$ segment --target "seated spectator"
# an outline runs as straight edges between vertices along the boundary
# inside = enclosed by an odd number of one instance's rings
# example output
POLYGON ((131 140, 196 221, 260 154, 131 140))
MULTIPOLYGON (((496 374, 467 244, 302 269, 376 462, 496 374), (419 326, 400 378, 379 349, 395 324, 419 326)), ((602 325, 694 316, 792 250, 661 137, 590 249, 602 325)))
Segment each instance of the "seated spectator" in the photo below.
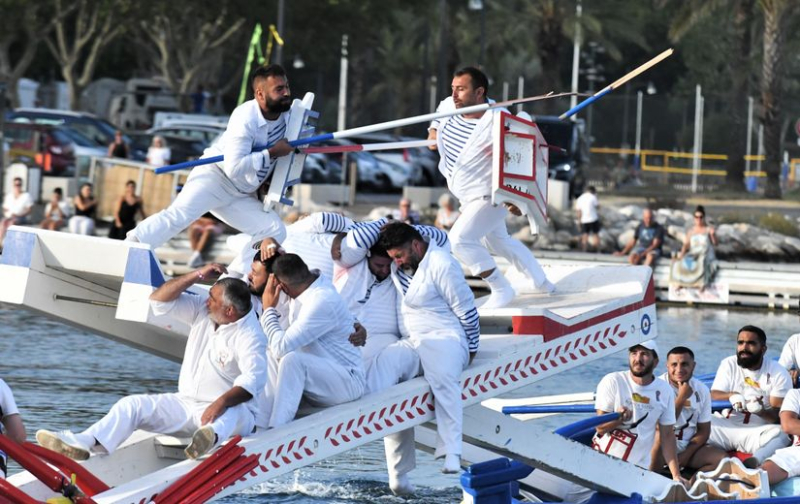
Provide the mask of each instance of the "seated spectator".
POLYGON ((162 167, 170 164, 171 154, 171 150, 166 145, 166 143, 163 137, 157 135, 153 137, 151 145, 148 150, 145 161, 154 167, 162 167))
POLYGON ((130 157, 129 147, 123 138, 122 133, 119 129, 115 133, 114 141, 108 146, 107 156, 115 158, 124 158, 126 159, 130 157))
POLYGON ((0 231, 0 247, 2 245, 5 235, 9 227, 13 225, 26 224, 33 206, 33 200, 29 193, 23 191, 23 180, 19 177, 14 178, 12 191, 6 194, 3 203, 3 211, 4 217, 0 231))
POLYGON ((203 265, 204 261, 202 255, 203 251, 212 245, 216 236, 220 235, 223 231, 223 227, 220 221, 213 216, 210 212, 209 211, 190 225, 188 234, 191 248, 193 252, 188 262, 189 267, 196 268, 203 265))
POLYGON ((75 215, 70 218, 68 225, 70 232, 75 234, 90 235, 94 235, 96 207, 97 202, 93 194, 93 186, 89 183, 85 183, 80 187, 79 194, 74 198, 73 202, 75 209, 75 215))
POLYGON ((418 212, 411 209, 411 201, 407 198, 402 198, 399 203, 399 208, 392 212, 392 218, 401 222, 412 225, 420 224, 420 217, 418 212))
POLYGON ((653 217, 653 213, 651 209, 647 208, 643 212, 642 224, 641 222, 635 232, 634 236, 625 246, 622 251, 615 252, 614 255, 619 256, 631 253, 628 257, 629 263, 633 265, 638 265, 643 263, 647 266, 654 267, 657 259, 661 256, 664 237, 664 228, 653 217))
POLYGON ((114 217, 114 222, 109 232, 109 238, 115 239, 124 240, 128 232, 135 228, 136 224, 135 216, 138 212, 142 219, 146 218, 143 207, 143 202, 142 198, 136 195, 136 184, 133 180, 129 180, 126 184, 124 193, 119 199, 115 208, 114 217))
POLYGON ((63 192, 61 188, 57 187, 53 191, 51 199, 47 204, 45 208, 45 219, 39 224, 42 229, 57 231, 65 225, 70 213, 69 206, 67 202, 63 200, 63 192))
POLYGON ((694 225, 686 234, 683 246, 676 259, 672 264, 670 272, 670 282, 675 283, 682 287, 695 287, 704 288, 712 281, 717 269, 714 247, 717 243, 714 227, 707 224, 705 218, 705 211, 703 205, 698 205, 694 212, 694 225))
MULTIPOLYGON (((0 378, 0 423, 0 433, 17 442, 22 443, 26 441, 26 432, 24 424, 20 415, 12 392, 9 386, 0 378)), ((6 454, 0 451, 0 479, 6 479, 7 458, 6 454)))
POLYGON ((447 231, 448 232, 460 215, 459 211, 455 209, 456 201, 452 195, 448 193, 443 193, 438 200, 439 207, 434 224, 437 228, 447 231))

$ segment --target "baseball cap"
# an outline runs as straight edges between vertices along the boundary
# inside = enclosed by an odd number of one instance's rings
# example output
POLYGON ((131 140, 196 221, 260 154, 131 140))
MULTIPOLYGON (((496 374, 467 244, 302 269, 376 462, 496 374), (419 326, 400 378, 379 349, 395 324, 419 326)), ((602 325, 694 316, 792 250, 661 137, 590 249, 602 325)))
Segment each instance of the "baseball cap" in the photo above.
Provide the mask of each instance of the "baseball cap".
POLYGON ((629 348, 629 351, 638 346, 640 346, 650 350, 656 355, 658 355, 658 347, 656 341, 653 339, 645 341, 636 344, 629 348))

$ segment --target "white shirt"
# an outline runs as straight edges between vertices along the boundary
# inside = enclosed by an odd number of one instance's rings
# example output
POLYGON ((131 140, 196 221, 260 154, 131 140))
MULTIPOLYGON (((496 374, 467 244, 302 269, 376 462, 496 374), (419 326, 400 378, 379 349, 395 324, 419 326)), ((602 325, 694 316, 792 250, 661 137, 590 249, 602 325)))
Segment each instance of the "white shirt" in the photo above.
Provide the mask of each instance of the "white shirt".
POLYGON ((599 205, 597 196, 587 191, 575 200, 575 209, 581 212, 580 221, 582 223, 592 223, 598 221, 598 214, 597 210, 599 205))
POLYGON ((275 359, 280 359, 294 351, 301 351, 333 361, 363 376, 364 374, 360 351, 349 342, 349 336, 353 331, 354 317, 348 310, 345 302, 325 276, 318 273, 318 278, 301 294, 289 302, 288 329, 284 330, 281 326, 278 311, 274 308, 267 308, 261 316, 261 323, 267 336, 270 351, 275 359))
POLYGON ((165 166, 169 164, 171 159, 171 149, 167 147, 156 147, 152 146, 148 148, 147 155, 147 160, 150 165, 154 167, 161 167, 165 166))
POLYGON ((789 370, 793 368, 800 368, 800 361, 798 357, 800 354, 800 333, 797 333, 790 336, 786 342, 781 352, 780 357, 778 362, 785 368, 789 370))
POLYGON ((329 278, 334 278, 334 264, 331 254, 331 248, 336 232, 343 231, 354 224, 349 218, 326 212, 316 212, 286 227, 287 236, 280 246, 287 252, 299 255, 311 271, 317 269, 329 278))
MULTIPOLYGON (((671 387, 662 380, 656 379, 646 386, 640 386, 633 381, 629 370, 607 374, 598 385, 595 402, 595 409, 607 412, 615 412, 623 406, 632 411, 632 419, 627 423, 633 427, 622 429, 615 429, 636 436, 626 460, 639 466, 648 468, 650 463, 650 455, 658 425, 674 425, 676 421, 675 416, 675 397, 671 387)), ((595 442, 599 444, 613 437, 612 433, 608 433, 601 437, 595 436, 595 442)), ((611 449, 608 454, 622 458, 611 449)))
MULTIPOLYGON (((770 397, 783 398, 792 388, 790 376, 785 368, 765 355, 760 369, 755 371, 743 368, 738 365, 736 356, 727 357, 721 362, 710 390, 742 394, 747 402, 760 397, 765 410, 770 407, 770 397)), ((742 424, 753 425, 766 425, 770 423, 758 415, 730 410, 728 418, 742 424)))
MULTIPOLYGON (((19 414, 19 413, 13 394, 10 388, 4 380, 0 379, 0 420, 12 415, 19 414)), ((2 424, 0 424, 0 432, 2 432, 2 424)))
POLYGON ((23 192, 18 196, 14 196, 14 192, 9 192, 5 195, 3 204, 4 216, 5 218, 9 218, 23 214, 29 210, 33 205, 33 200, 29 193, 23 192))
POLYGON ((47 203, 44 214, 47 217, 51 219, 68 218, 70 214, 70 207, 66 201, 62 200, 58 202, 58 208, 62 211, 63 217, 57 213, 53 207, 52 201, 47 203))
MULTIPOLYGON (((675 433, 677 441, 689 441, 697 433, 697 423, 710 423, 712 415, 710 389, 704 384, 695 378, 691 378, 689 384, 693 391, 692 395, 686 400, 676 421, 675 428, 675 433)), ((669 381, 668 372, 658 377, 670 385, 676 398, 678 393, 678 388, 669 381)))
MULTIPOLYGON (((257 398, 267 383, 266 339, 253 310, 237 321, 217 327, 210 318, 205 302, 208 296, 183 293, 175 300, 170 302, 150 301, 155 316, 168 314, 191 325, 178 382, 178 394, 200 402, 212 402, 235 386, 241 387, 257 398)), ((256 401, 247 401, 247 407, 255 414, 260 408, 256 401)))
POLYGON ((256 147, 264 148, 285 137, 285 129, 289 116, 288 112, 282 113, 276 121, 269 121, 265 119, 257 102, 253 99, 238 106, 231 115, 226 130, 218 141, 204 151, 203 158, 224 155, 224 161, 217 164, 241 193, 251 193, 257 190, 263 181, 273 170, 277 159, 272 159, 264 150, 252 151, 256 147))
MULTIPOLYGON (((800 415, 800 389, 791 389, 785 397, 781 407, 780 412, 788 411, 800 415)), ((793 435, 793 446, 800 446, 800 436, 793 435)))

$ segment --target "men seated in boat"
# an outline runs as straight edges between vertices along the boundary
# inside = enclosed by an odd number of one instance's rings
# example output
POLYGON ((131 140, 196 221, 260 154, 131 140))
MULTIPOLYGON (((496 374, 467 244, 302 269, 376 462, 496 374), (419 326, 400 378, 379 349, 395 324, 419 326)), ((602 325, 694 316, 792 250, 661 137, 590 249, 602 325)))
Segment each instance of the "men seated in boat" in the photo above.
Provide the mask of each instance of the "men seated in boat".
MULTIPOLYGON (((128 233, 128 240, 146 243, 156 248, 174 236, 208 211, 230 226, 259 240, 266 236, 284 237, 285 229, 280 217, 274 212, 264 210, 257 193, 260 187, 268 182, 279 157, 286 156, 294 150, 284 138, 291 105, 291 96, 285 71, 280 65, 272 65, 256 68, 252 82, 254 98, 237 107, 232 113, 226 130, 219 141, 207 149, 203 157, 224 155, 224 162, 200 166, 193 169, 182 190, 168 208, 157 213, 140 222, 134 230, 128 233), (252 152, 254 146, 272 145, 260 151, 252 152)), ((250 260, 248 254, 244 261, 250 260)))
POLYGON ((348 310, 345 302, 332 286, 329 279, 317 271, 311 271, 297 254, 283 254, 275 260, 262 298, 264 309, 261 319, 271 355, 277 362, 277 384, 269 426, 274 428, 294 420, 302 397, 316 406, 331 406, 359 399, 365 391, 365 375, 360 353, 349 341, 355 319, 348 310), (277 309, 281 291, 289 297, 288 328, 282 328, 277 309))
MULTIPOLYGON (((18 409, 16 403, 14 396, 10 388, 4 380, 0 379, 0 434, 7 436, 10 439, 19 443, 25 442, 27 437, 25 427, 18 409)), ((7 470, 7 455, 0 449, 0 479, 5 479, 7 470)))
POLYGON ((402 342, 418 352, 425 378, 430 385, 436 402, 437 436, 436 458, 444 457, 443 473, 457 473, 460 469, 460 456, 462 452, 462 432, 463 410, 460 381, 461 372, 473 359, 478 349, 480 333, 478 314, 474 304, 474 297, 456 260, 432 240, 425 240, 415 228, 404 223, 392 222, 382 228, 379 242, 393 260, 392 279, 402 301, 401 310, 404 325, 410 337, 402 342))
POLYGON ((781 430, 779 423, 779 413, 784 397, 791 388, 791 379, 786 369, 777 362, 765 358, 767 348, 765 332, 759 327, 748 325, 740 329, 737 336, 737 354, 721 361, 711 388, 712 400, 729 400, 732 407, 714 415, 709 443, 726 451, 735 450, 753 455, 743 462, 748 467, 757 467, 778 449, 789 445, 789 439, 781 430))
MULTIPOLYGON (((800 333, 796 333, 791 335, 783 346, 779 359, 779 363, 789 372, 793 386, 798 383, 798 377, 800 374, 800 333)), ((800 309, 798 309, 797 314, 800 314, 800 309)))
POLYGON ((41 445, 77 460, 86 460, 92 452, 111 453, 137 429, 166 434, 192 435, 192 441, 185 451, 189 458, 198 458, 233 435, 247 436, 254 432, 257 412, 264 406, 259 400, 267 380, 266 339, 253 312, 247 285, 239 279, 225 278, 215 283, 205 296, 184 292, 197 282, 212 279, 225 272, 225 267, 219 264, 210 264, 191 273, 168 281, 150 295, 151 308, 157 316, 166 315, 191 325, 180 373, 177 393, 127 396, 116 403, 105 417, 81 433, 37 431, 37 440, 41 445))
MULTIPOLYGON (((722 450, 707 444, 711 429, 711 395, 708 387, 692 376, 696 365, 693 351, 685 346, 676 346, 667 353, 667 372, 658 378, 670 384, 675 395, 675 413, 676 417, 675 436, 677 441, 678 461, 680 467, 701 471, 712 471, 727 454, 722 450)), ((659 450, 660 438, 659 430, 656 434, 656 443, 653 448, 651 468, 657 471, 664 467, 664 459, 659 450)))
POLYGON ((792 437, 792 445, 788 447, 779 449, 764 462, 760 468, 767 472, 770 487, 788 478, 800 476, 800 390, 792 389, 787 393, 781 406, 779 415, 782 431, 792 437))

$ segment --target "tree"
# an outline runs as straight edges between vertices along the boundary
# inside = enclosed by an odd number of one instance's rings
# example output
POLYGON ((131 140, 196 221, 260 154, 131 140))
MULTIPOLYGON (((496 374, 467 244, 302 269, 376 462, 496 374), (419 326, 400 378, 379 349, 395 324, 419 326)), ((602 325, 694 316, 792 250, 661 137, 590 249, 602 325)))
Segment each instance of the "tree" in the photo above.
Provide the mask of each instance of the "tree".
POLYGON ((61 68, 62 75, 67 84, 71 109, 78 110, 81 92, 93 80, 94 70, 103 50, 109 43, 123 32, 125 26, 122 20, 128 8, 127 0, 75 0, 70 6, 65 6, 63 0, 53 0, 53 14, 56 20, 52 36, 45 37, 45 42, 61 68))

